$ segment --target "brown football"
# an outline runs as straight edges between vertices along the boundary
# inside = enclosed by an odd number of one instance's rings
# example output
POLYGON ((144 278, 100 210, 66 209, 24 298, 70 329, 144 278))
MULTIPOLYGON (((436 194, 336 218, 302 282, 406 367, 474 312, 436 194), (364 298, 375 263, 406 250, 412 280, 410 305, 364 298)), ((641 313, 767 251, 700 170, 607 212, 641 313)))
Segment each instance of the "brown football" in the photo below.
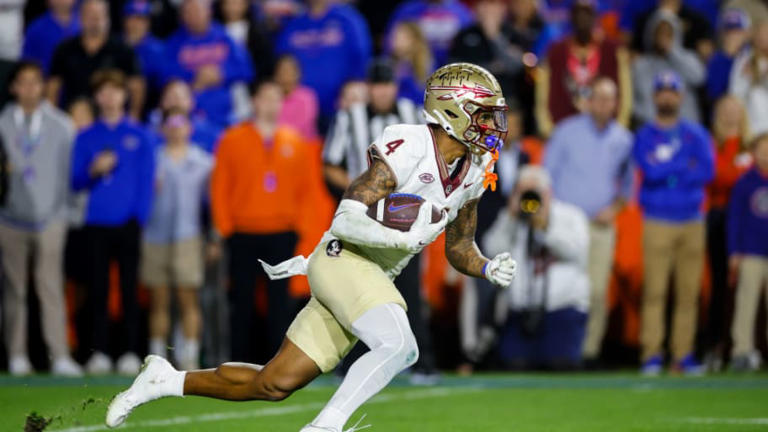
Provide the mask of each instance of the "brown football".
MULTIPOLYGON (((405 232, 410 230, 411 226, 417 217, 421 205, 425 200, 419 196, 413 194, 393 193, 368 207, 367 215, 387 227, 405 232)), ((432 206, 432 223, 438 222, 442 216, 441 211, 432 206)))

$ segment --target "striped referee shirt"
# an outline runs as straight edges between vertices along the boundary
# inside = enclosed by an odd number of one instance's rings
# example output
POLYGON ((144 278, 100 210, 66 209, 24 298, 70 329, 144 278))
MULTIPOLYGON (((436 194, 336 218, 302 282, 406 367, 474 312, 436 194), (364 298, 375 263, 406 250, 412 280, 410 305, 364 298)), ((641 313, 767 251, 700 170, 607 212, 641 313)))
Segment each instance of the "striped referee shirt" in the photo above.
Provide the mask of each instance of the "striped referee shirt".
POLYGON ((367 155, 367 149, 381 134, 386 127, 396 124, 414 124, 423 123, 422 116, 414 103, 407 99, 401 98, 396 103, 392 111, 388 113, 374 113, 368 104, 355 104, 347 110, 339 111, 325 143, 323 159, 326 164, 344 167, 347 171, 349 178, 353 179, 357 177, 368 168, 367 155))

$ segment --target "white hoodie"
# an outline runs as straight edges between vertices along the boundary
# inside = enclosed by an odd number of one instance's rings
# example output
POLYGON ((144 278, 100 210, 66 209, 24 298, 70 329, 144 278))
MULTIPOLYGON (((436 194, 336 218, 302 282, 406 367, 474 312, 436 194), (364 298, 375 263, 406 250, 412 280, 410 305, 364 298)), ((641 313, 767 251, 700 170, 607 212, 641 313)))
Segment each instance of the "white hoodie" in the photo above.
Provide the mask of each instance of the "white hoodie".
MULTIPOLYGON (((587 217, 581 209, 572 205, 552 199, 548 227, 541 240, 555 258, 555 262, 548 266, 547 275, 546 311, 553 311, 571 307, 585 313, 588 311, 590 286, 587 269, 589 250, 589 231, 587 217)), ((515 219, 510 216, 508 209, 504 208, 492 226, 483 237, 483 251, 490 256, 509 251, 518 264, 517 275, 507 293, 510 309, 521 310, 538 303, 542 297, 541 281, 532 279, 532 264, 527 253, 528 224, 515 219)))

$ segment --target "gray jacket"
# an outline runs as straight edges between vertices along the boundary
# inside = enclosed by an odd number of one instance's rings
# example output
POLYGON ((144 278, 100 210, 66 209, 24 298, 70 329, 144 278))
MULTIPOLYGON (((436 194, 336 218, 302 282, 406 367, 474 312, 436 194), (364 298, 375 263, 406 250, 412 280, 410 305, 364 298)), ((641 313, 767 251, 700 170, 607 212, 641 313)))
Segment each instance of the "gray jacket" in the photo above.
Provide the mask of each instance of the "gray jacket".
POLYGON ((65 221, 67 204, 69 193, 70 162, 75 130, 68 117, 61 111, 44 101, 31 118, 25 121, 23 112, 17 104, 9 104, 0 115, 0 135, 7 154, 10 167, 8 183, 9 190, 6 205, 0 209, 0 222, 23 229, 36 230, 44 228, 47 223, 53 220, 65 221), (25 134, 25 127, 30 132, 25 134))
POLYGON ((695 53, 682 47, 682 32, 680 20, 677 16, 663 11, 658 11, 649 20, 644 31, 644 45, 647 53, 638 56, 633 63, 634 115, 644 123, 655 119, 656 110, 653 99, 654 94, 653 85, 654 78, 657 73, 666 70, 673 70, 679 74, 684 83, 683 98, 680 113, 681 117, 697 122, 700 120, 700 116, 695 88, 704 83, 706 76, 706 70, 705 66, 695 53), (658 27, 663 21, 670 24, 674 31, 674 41, 672 50, 668 55, 664 56, 654 50, 653 44, 654 36, 658 27))

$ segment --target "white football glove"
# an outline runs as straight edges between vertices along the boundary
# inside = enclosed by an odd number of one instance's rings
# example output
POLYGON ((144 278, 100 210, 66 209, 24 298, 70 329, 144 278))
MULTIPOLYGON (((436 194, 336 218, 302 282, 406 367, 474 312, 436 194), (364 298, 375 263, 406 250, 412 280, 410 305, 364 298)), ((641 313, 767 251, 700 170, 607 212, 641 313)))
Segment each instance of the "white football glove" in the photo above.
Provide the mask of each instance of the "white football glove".
POLYGON ((503 288, 507 288, 511 284, 515 277, 517 264, 515 260, 513 260, 510 254, 505 252, 497 255, 494 258, 487 262, 483 269, 483 274, 485 278, 495 285, 503 288))
POLYGON ((425 247, 436 239, 444 230, 448 222, 448 213, 444 210, 441 211, 442 217, 438 222, 432 223, 432 210, 433 204, 429 201, 425 200, 421 205, 416 219, 408 232, 405 232, 405 241, 400 248, 411 253, 418 253, 425 247))

